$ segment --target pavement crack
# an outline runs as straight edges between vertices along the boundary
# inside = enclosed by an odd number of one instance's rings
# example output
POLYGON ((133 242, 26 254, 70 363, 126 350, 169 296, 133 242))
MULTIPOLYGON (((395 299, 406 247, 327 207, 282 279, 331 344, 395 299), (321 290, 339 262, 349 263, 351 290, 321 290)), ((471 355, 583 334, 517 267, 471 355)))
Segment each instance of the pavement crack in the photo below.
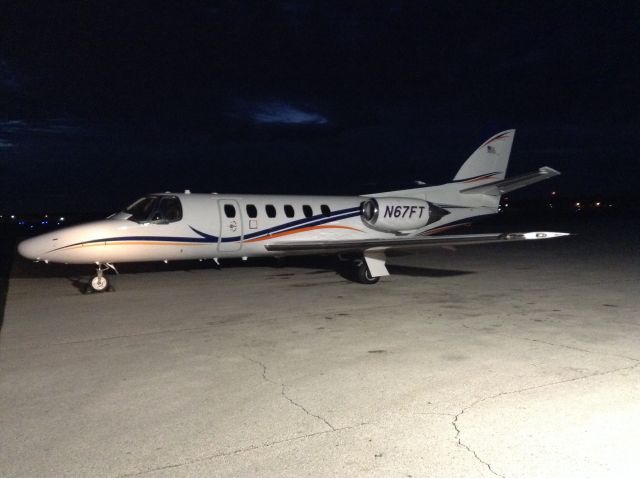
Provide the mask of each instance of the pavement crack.
POLYGON ((463 448, 472 454, 476 460, 487 467, 487 468, 493 475, 505 478, 505 475, 498 473, 492 468, 491 464, 482 459, 470 446, 463 442, 460 437, 461 431, 458 425, 458 421, 459 417, 465 413, 465 412, 479 402, 476 402, 459 413, 455 415, 451 423, 456 432, 455 437, 457 441, 457 445, 463 448))
MULTIPOLYGON (((177 463, 173 463, 161 466, 124 474, 118 475, 118 478, 126 478, 134 476, 139 476, 160 471, 173 469, 193 464, 231 456, 240 455, 244 453, 267 448, 290 442, 302 440, 331 433, 345 431, 355 429, 370 423, 362 423, 362 424, 317 432, 303 435, 296 436, 279 440, 270 441, 259 445, 251 445, 224 452, 217 453, 201 457, 193 458, 177 463)), ((248 358, 249 361, 254 361, 248 358)))
POLYGON ((627 371, 640 367, 640 361, 636 361, 636 363, 632 365, 604 371, 596 372, 571 378, 552 382, 498 393, 484 397, 473 402, 455 415, 451 423, 455 431, 455 437, 458 445, 473 454, 474 458, 488 468, 490 472, 497 476, 504 478, 506 476, 496 472, 489 463, 481 458, 469 445, 462 441, 461 435, 462 431, 459 425, 459 421, 460 417, 480 403, 495 399, 504 396, 514 394, 521 393, 562 384, 584 380, 589 378, 608 375, 623 371, 627 371))
POLYGON ((321 416, 313 413, 300 403, 296 401, 287 394, 287 387, 285 383, 274 381, 268 375, 266 364, 250 357, 242 356, 247 360, 252 362, 262 367, 262 376, 263 380, 280 387, 282 397, 286 399, 290 403, 301 410, 306 414, 321 421, 333 431, 338 430, 328 420, 321 416))
MULTIPOLYGON (((590 350, 575 346, 551 342, 539 339, 519 336, 497 332, 491 334, 508 338, 543 344, 551 346, 558 347, 581 352, 586 353, 619 358, 635 362, 640 364, 640 359, 624 355, 614 354, 603 352, 590 350)), ((483 331, 482 329, 473 327, 466 324, 462 324, 462 327, 468 329, 481 332, 483 331)))

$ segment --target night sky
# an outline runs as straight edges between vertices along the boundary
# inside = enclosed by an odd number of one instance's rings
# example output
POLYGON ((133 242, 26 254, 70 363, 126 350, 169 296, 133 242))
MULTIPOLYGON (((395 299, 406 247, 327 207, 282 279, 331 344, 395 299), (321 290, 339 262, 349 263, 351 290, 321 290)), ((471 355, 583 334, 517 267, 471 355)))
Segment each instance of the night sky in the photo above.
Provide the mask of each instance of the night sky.
MULTIPOLYGON (((449 181, 463 161, 489 136, 506 128, 517 128, 509 174, 519 174, 547 164, 564 172, 553 187, 572 195, 636 194, 640 177, 640 9, 638 2, 539 2, 261 1, 239 2, 1 2, 0 31, 0 211, 112 211, 149 192, 190 189, 195 192, 358 194, 411 185, 417 179, 433 184, 449 181)), ((542 185, 522 194, 541 194, 542 185)))

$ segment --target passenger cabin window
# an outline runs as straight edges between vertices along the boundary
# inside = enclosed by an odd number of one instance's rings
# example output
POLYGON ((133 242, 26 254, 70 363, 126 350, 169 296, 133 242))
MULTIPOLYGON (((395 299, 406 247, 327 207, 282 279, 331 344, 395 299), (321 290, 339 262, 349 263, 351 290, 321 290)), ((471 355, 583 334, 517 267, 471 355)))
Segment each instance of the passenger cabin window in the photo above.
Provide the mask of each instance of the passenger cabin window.
POLYGON ((227 218, 234 218, 236 215, 236 210, 234 206, 230 204, 225 204, 224 207, 224 211, 227 218))
POLYGON ((285 215, 289 218, 293 218, 295 214, 294 212, 294 208, 290 205, 285 205, 284 207, 285 215))
POLYGON ((313 215, 313 211, 311 206, 307 205, 303 205, 303 212, 306 218, 312 217, 313 215))
POLYGON ((252 204, 248 204, 246 207, 246 211, 249 218, 256 218, 257 216, 257 210, 256 206, 252 204))
POLYGON ((331 214, 331 210, 330 210, 329 206, 323 204, 322 206, 321 204, 321 211, 323 215, 328 216, 331 214))
POLYGON ((153 222, 160 224, 166 224, 172 222, 176 222, 182 219, 182 209, 180 200, 175 196, 147 196, 136 201, 124 211, 130 215, 129 220, 140 223, 153 222))
POLYGON ((270 204, 268 205, 266 205, 265 208, 266 213, 269 218, 275 218, 276 216, 276 210, 274 206, 270 204))

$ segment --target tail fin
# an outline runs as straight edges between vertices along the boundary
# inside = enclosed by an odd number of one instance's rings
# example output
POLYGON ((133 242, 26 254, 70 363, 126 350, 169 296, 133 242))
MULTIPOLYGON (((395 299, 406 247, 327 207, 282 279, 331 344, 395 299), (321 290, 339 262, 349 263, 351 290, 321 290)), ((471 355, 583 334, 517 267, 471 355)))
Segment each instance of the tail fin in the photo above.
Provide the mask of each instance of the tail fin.
POLYGON ((501 180, 505 178, 507 168, 512 145, 516 130, 512 129, 497 134, 490 138, 477 149, 465 162, 459 170, 454 178, 454 182, 476 183, 485 180, 501 180))

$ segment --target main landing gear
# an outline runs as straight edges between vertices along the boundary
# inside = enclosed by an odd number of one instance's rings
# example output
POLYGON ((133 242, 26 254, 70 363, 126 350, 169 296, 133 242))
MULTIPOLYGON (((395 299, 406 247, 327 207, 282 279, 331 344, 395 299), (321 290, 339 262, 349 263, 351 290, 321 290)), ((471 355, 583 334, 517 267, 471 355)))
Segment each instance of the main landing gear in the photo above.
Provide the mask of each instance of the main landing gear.
POLYGON ((105 275, 105 272, 111 269, 117 274, 118 272, 114 265, 107 263, 103 264, 99 263, 96 263, 97 267, 96 274, 91 280, 88 285, 86 292, 96 292, 113 291, 113 287, 110 285, 110 281, 108 279, 105 275))
POLYGON ((340 264, 336 265, 341 276, 350 281, 368 285, 375 284, 380 280, 380 277, 373 276, 364 257, 353 254, 339 254, 337 257, 340 264))
POLYGON ((356 262, 357 267, 356 276, 357 282, 364 284, 373 284, 377 283, 380 279, 380 277, 373 277, 369 269, 365 260, 361 260, 356 262))

